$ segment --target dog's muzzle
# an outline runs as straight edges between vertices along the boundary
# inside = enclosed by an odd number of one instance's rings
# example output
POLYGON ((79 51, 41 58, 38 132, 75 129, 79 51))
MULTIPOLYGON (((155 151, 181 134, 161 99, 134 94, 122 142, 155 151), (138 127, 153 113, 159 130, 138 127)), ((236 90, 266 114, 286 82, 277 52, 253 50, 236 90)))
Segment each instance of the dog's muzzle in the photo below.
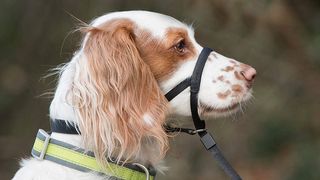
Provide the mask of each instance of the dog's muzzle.
POLYGON ((234 180, 240 180, 241 178, 233 168, 224 157, 213 138, 207 131, 205 121, 201 119, 198 113, 198 95, 200 88, 202 73, 208 57, 213 50, 205 47, 201 52, 199 56, 192 74, 192 76, 187 78, 181 82, 168 92, 165 96, 169 102, 170 101, 187 88, 190 87, 190 104, 192 116, 193 121, 195 129, 172 127, 168 125, 165 125, 165 128, 168 133, 173 132, 184 132, 192 135, 197 134, 200 136, 200 139, 206 149, 211 152, 214 157, 218 162, 220 166, 229 177, 234 180))

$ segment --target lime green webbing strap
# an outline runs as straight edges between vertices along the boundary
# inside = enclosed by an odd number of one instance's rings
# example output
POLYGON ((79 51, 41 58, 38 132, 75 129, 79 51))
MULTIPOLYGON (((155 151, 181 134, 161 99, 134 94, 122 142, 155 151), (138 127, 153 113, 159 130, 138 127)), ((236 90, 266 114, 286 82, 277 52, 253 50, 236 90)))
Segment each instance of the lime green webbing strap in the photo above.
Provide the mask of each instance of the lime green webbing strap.
MULTIPOLYGON (((31 153, 34 158, 41 160, 45 159, 65 166, 85 172, 93 171, 120 179, 127 180, 144 180, 148 179, 149 171, 145 173, 141 168, 144 168, 136 165, 128 164, 123 166, 110 162, 108 164, 105 168, 101 167, 97 162, 92 152, 86 152, 82 149, 66 143, 50 138, 50 135, 45 132, 44 130, 40 129, 37 134, 37 136, 31 153)), ((149 179, 154 180, 155 172, 150 171, 149 179)))

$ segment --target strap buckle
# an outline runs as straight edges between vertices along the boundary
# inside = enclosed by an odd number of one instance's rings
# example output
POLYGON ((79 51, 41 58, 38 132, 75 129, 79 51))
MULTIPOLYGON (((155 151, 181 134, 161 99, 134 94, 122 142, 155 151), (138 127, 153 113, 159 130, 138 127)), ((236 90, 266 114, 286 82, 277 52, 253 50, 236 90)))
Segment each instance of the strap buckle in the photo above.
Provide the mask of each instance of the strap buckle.
POLYGON ((47 132, 42 129, 39 129, 37 136, 37 138, 38 138, 44 141, 41 151, 38 157, 36 154, 32 153, 32 156, 37 159, 39 160, 43 160, 45 155, 50 141, 50 137, 51 137, 47 132))

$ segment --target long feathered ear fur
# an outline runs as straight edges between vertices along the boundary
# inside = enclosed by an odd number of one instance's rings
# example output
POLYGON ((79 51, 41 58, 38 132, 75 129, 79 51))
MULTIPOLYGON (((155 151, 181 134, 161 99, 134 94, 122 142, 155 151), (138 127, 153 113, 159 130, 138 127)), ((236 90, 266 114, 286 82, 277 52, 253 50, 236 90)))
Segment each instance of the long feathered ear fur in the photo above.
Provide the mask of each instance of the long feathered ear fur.
POLYGON ((134 23, 126 19, 117 19, 105 23, 97 27, 86 27, 87 32, 83 46, 81 58, 80 57, 76 68, 75 79, 72 89, 72 102, 75 108, 80 131, 85 143, 88 147, 92 148, 98 160, 103 163, 106 162, 106 158, 112 158, 119 162, 127 162, 134 161, 138 159, 145 159, 146 163, 154 164, 164 157, 168 146, 168 141, 167 136, 162 127, 167 109, 167 101, 161 92, 153 74, 140 56, 135 43, 134 23), (145 148, 152 152, 150 155, 144 153, 145 148))

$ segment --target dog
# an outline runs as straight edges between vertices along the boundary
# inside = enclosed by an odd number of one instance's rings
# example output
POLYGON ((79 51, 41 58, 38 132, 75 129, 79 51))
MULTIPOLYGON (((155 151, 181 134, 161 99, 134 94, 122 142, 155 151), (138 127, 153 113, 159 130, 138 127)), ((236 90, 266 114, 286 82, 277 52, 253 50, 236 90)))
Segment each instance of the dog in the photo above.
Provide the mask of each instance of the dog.
MULTIPOLYGON (((79 134, 67 134, 54 132, 49 136, 51 138, 94 153, 95 160, 100 164, 106 165, 111 158, 115 164, 129 163, 138 163, 143 167, 152 166, 161 171, 160 163, 164 158, 168 149, 168 136, 163 127, 167 116, 172 114, 186 116, 190 116, 190 90, 189 87, 168 103, 164 94, 191 75, 199 55, 203 47, 196 42, 193 28, 169 16, 147 11, 126 11, 109 13, 98 18, 80 28, 84 35, 80 48, 75 53, 70 62, 60 68, 60 75, 55 94, 50 106, 50 119, 53 121, 61 119, 74 124, 78 127, 79 134)), ((200 89, 198 96, 198 111, 201 116, 211 116, 215 117, 224 116, 237 112, 240 108, 241 103, 248 101, 252 96, 252 84, 257 71, 250 66, 224 56, 214 51, 210 54, 203 71, 200 89)), ((33 180, 74 179, 93 180, 112 179, 112 175, 106 173, 84 172, 47 160, 40 160, 32 157, 21 161, 21 167, 14 176, 12 180, 33 180)))

